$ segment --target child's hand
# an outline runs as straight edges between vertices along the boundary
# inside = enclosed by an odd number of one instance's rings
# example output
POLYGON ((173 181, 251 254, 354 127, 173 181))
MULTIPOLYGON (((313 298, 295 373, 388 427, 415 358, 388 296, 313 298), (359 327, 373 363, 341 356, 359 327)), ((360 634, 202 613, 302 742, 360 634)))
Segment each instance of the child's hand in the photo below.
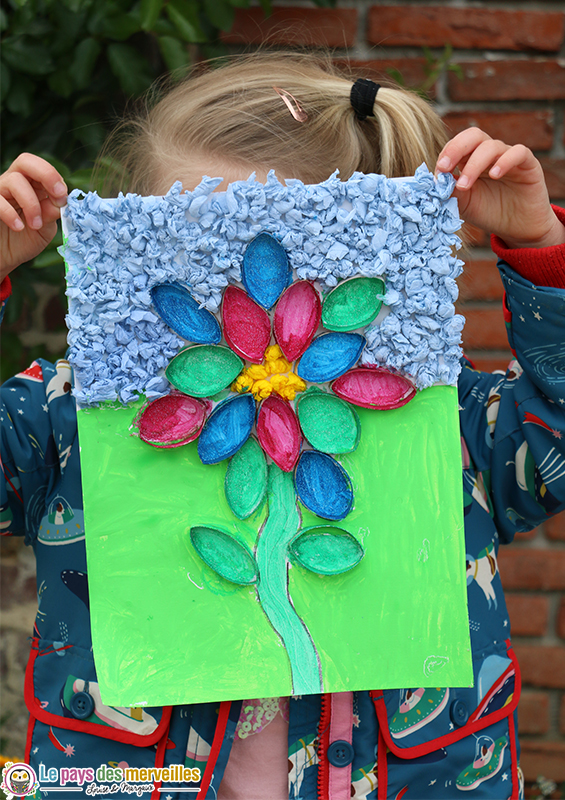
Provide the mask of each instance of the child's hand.
POLYGON ((57 170, 44 160, 28 153, 20 155, 0 177, 0 280, 20 264, 33 258, 45 249, 57 231, 56 221, 60 215, 60 208, 66 204, 67 188, 57 170))
POLYGON ((541 165, 530 150, 522 145, 511 146, 493 139, 477 128, 470 128, 457 135, 446 144, 439 156, 435 171, 442 172, 460 170, 454 194, 458 199, 461 216, 466 221, 488 232, 498 235, 509 248, 543 247, 565 243, 565 228, 559 221, 551 207, 541 165))

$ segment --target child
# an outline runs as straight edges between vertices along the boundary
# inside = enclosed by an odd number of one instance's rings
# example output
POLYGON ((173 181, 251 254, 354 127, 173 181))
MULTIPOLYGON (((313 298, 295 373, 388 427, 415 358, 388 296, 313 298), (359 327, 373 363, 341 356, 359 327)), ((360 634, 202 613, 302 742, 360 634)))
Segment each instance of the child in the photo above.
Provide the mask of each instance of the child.
MULTIPOLYGON (((466 789, 481 797, 516 798, 521 794, 515 712, 521 682, 509 643, 509 625, 495 559, 500 541, 510 542, 516 530, 528 530, 565 506, 565 478, 552 480, 542 465, 559 463, 564 408, 563 355, 557 346, 551 367, 542 371, 529 350, 541 341, 562 342, 565 304, 565 213, 550 206, 540 164, 528 149, 495 141, 478 129, 467 130, 446 143, 441 121, 424 101, 406 91, 348 79, 313 57, 276 54, 250 56, 181 84, 132 125, 132 132, 118 145, 130 192, 164 194, 176 179, 192 190, 204 175, 223 175, 225 185, 255 172, 261 181, 272 167, 280 179, 297 177, 308 183, 322 182, 337 168, 345 180, 355 171, 383 173, 392 177, 412 174, 423 161, 438 172, 459 171, 456 193, 463 218, 492 233, 506 290, 505 315, 517 360, 506 376, 481 374, 465 362, 459 385, 467 505, 465 518, 471 636, 476 686, 465 689, 414 689, 350 693, 153 709, 111 709, 100 701, 91 651, 84 543, 81 535, 55 546, 37 533, 64 495, 74 511, 82 507, 74 402, 68 390, 69 365, 42 362, 6 383, 4 390, 3 462, 12 500, 10 534, 24 535, 37 552, 39 606, 24 696, 31 716, 26 757, 33 767, 156 767, 179 763, 203 769, 202 796, 234 800, 301 798, 453 798, 466 789), (76 622, 72 630, 59 623, 58 609, 65 606, 76 622), (535 298, 536 313, 520 313, 535 298), (258 731, 247 736, 249 719, 258 731), (59 679, 63 663, 66 682, 59 679)), ((5 274, 41 251, 53 235, 66 190, 57 171, 35 156, 23 154, 0 179, 3 267, 5 274)), ((150 796, 179 797, 166 783, 150 796)))

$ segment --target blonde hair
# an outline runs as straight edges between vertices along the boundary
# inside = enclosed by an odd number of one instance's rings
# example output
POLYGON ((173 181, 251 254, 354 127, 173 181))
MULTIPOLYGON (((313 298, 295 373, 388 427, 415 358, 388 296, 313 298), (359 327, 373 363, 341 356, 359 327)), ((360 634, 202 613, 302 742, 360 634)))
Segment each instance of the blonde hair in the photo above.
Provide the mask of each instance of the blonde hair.
POLYGON ((284 178, 296 177, 307 183, 317 183, 324 180, 337 169, 344 181, 355 171, 380 173, 392 177, 410 175, 423 161, 433 170, 438 155, 447 139, 443 123, 428 103, 413 92, 390 86, 380 87, 374 105, 374 116, 360 122, 350 103, 350 91, 354 77, 335 66, 328 55, 260 52, 232 59, 227 65, 202 71, 178 84, 153 105, 147 104, 141 113, 118 128, 110 142, 109 149, 117 158, 127 185, 118 187, 143 194, 160 194, 168 190, 180 165, 204 158, 249 169, 273 169, 284 178), (295 120, 274 87, 291 94, 309 116, 303 123, 295 120))

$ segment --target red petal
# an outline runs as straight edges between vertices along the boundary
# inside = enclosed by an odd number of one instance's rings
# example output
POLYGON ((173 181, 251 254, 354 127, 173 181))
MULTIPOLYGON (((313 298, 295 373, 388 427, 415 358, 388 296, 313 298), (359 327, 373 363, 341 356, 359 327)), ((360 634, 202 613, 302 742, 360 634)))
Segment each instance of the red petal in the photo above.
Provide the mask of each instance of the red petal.
POLYGON ((274 318, 274 331, 276 340, 288 361, 294 361, 300 357, 311 343, 320 323, 321 315, 321 303, 317 292, 313 285, 307 281, 300 281, 293 284, 283 293, 277 305, 274 318))
POLYGON ((160 398, 149 403, 143 411, 138 421, 139 434, 142 440, 156 447, 172 448, 186 444, 197 438, 203 426, 206 416, 206 404, 196 399, 180 393, 173 393, 160 398))
POLYGON ((280 468, 286 472, 292 471, 299 457, 302 437, 298 419, 289 403, 276 395, 271 395, 262 402, 257 419, 257 437, 263 449, 280 468))
POLYGON ((223 299, 222 311, 224 336, 229 347, 235 352, 252 363, 261 364, 263 360, 265 350, 269 344, 271 335, 271 324, 267 312, 251 299, 244 290, 231 285, 226 288, 223 299))
POLYGON ((384 368, 361 367, 349 371, 335 380, 331 388, 336 395, 358 406, 372 409, 385 410, 398 408, 406 404, 415 396, 416 390, 412 383, 402 376, 391 372, 384 368))

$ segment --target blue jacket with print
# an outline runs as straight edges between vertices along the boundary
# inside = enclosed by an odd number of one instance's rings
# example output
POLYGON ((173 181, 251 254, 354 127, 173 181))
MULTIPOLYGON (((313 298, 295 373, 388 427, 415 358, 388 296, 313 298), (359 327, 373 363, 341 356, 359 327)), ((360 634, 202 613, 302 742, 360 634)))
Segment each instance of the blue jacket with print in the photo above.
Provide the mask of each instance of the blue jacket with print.
MULTIPOLYGON (((497 566, 498 544, 510 542, 516 530, 528 530, 565 507, 565 460, 563 432, 565 411, 565 290, 532 286, 503 263, 499 266, 505 283, 509 339, 516 356, 505 375, 480 373, 465 361, 459 382, 469 613, 475 680, 472 689, 408 689, 353 693, 352 742, 345 759, 351 786, 349 798, 455 798, 464 790, 478 797, 519 797, 521 790, 514 714, 520 691, 519 672, 509 642, 509 624, 497 566)), ((107 768, 97 779, 111 787, 113 797, 131 796, 120 782, 126 768, 149 768, 178 764, 201 769, 209 798, 216 797, 239 718, 241 702, 140 709, 112 708, 101 703, 92 653, 79 460, 71 371, 66 360, 53 365, 41 360, 5 384, 2 391, 2 457, 5 480, 2 490, 2 533, 23 536, 36 552, 39 604, 25 684, 25 700, 31 716, 26 759, 35 769, 64 768, 107 768)), ((289 799, 337 797, 328 777, 337 751, 332 747, 332 695, 294 697, 290 704, 289 740, 289 799)), ((174 788, 198 784, 180 784, 177 778, 139 796, 174 798, 186 796, 174 788)), ((151 782, 151 774, 139 774, 139 783, 151 782)))

